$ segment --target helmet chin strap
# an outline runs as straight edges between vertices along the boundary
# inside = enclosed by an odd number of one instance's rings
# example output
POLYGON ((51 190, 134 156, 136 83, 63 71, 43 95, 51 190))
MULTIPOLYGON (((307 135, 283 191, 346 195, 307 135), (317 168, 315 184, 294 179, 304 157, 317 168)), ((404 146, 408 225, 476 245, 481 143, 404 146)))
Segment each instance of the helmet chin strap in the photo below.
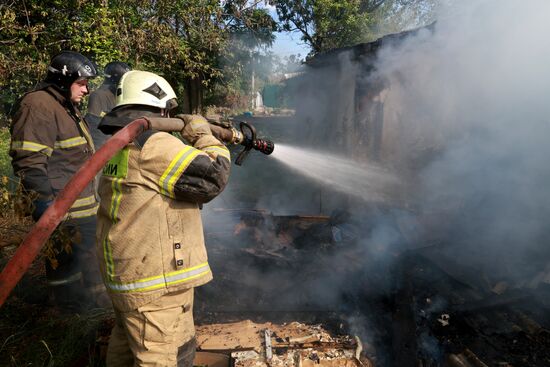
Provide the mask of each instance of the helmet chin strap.
POLYGON ((161 108, 160 111, 161 116, 164 117, 169 118, 170 116, 170 112, 174 109, 167 106, 167 108, 161 108))

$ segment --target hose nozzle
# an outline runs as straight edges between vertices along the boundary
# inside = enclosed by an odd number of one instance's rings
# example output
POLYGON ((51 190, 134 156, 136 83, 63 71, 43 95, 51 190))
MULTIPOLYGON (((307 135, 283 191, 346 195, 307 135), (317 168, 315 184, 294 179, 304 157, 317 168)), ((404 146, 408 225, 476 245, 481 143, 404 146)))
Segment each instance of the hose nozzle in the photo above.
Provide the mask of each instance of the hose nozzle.
POLYGON ((226 143, 237 144, 241 145, 245 148, 238 154, 235 163, 240 166, 250 151, 253 149, 267 155, 271 154, 274 150, 274 143, 270 140, 263 138, 257 138, 255 127, 244 121, 232 120, 230 121, 239 122, 239 129, 233 127, 231 123, 223 124, 223 125, 218 121, 210 120, 212 133, 226 143))
POLYGON ((264 154, 269 155, 274 151, 274 144, 272 141, 265 139, 257 139, 253 141, 252 146, 254 149, 259 151, 264 154))
POLYGON ((255 128, 251 125, 244 121, 240 121, 240 130, 244 139, 239 143, 245 147, 237 157, 235 163, 240 166, 252 148, 253 149, 257 150, 267 155, 271 154, 274 149, 274 143, 271 141, 266 139, 256 138, 256 132, 255 128))

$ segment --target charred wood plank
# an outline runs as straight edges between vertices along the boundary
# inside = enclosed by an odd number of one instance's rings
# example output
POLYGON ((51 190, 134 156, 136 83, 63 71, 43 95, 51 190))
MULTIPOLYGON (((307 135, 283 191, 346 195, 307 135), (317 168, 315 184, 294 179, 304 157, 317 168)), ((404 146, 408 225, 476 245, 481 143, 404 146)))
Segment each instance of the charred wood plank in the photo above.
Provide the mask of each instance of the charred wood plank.
POLYGON ((394 297, 393 309, 392 336, 393 362, 393 366, 398 367, 415 367, 417 359, 417 349, 416 326, 414 310, 413 286, 411 278, 411 270, 413 267, 409 257, 405 256, 397 263, 395 271, 396 281, 396 287, 394 297))
POLYGON ((492 294, 484 299, 470 302, 460 305, 454 306, 454 311, 459 312, 474 312, 496 308, 506 306, 508 305, 526 301, 532 297, 532 293, 529 291, 517 289, 499 295, 495 294, 492 294))
POLYGON ((450 367, 487 367, 489 366, 479 359, 476 354, 471 351, 470 349, 466 348, 463 352, 457 355, 455 354, 449 354, 447 357, 447 365, 450 367))
POLYGON ((441 270, 454 280, 464 285, 473 289, 485 292, 489 292, 490 288, 486 281, 481 277, 479 275, 479 270, 473 267, 457 263, 455 259, 444 253, 437 248, 425 248, 417 251, 417 254, 441 270))

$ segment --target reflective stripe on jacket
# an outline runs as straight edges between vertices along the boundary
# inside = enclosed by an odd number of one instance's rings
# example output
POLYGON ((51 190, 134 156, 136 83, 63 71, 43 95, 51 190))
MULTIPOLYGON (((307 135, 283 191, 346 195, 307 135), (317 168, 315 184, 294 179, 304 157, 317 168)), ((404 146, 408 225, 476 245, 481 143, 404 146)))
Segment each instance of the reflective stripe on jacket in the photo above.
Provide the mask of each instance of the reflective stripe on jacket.
MULTIPOLYGON (((41 200, 51 200, 62 190, 70 179, 94 152, 93 143, 86 123, 81 117, 79 111, 58 92, 52 86, 26 94, 21 101, 20 106, 14 118, 11 130, 11 140, 10 154, 12 158, 12 165, 15 173, 20 176, 24 189, 29 192, 36 192, 41 200)), ((67 214, 67 218, 81 218, 94 215, 97 211, 98 206, 92 182, 82 192, 67 214)))
POLYGON ((205 151, 186 145, 178 139, 167 133, 157 132, 151 134, 142 145, 134 143, 130 144, 109 161, 103 171, 99 186, 101 204, 98 214, 97 247, 105 283, 117 310, 129 311, 153 300, 170 291, 190 288, 204 284, 213 278, 208 264, 199 205, 212 199, 224 189, 229 175, 230 166, 229 153, 226 147, 211 135, 200 138, 195 147, 214 146, 219 152, 211 150, 205 151))

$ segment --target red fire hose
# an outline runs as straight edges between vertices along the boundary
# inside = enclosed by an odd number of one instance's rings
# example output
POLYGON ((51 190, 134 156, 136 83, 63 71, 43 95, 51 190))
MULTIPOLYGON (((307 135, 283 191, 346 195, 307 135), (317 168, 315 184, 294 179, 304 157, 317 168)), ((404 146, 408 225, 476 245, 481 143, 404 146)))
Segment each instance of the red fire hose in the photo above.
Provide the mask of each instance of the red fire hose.
POLYGON ((51 234, 59 224, 66 213, 84 189, 104 166, 108 160, 145 130, 152 129, 164 131, 182 131, 184 122, 180 119, 154 118, 149 119, 141 118, 133 121, 118 132, 105 143, 74 175, 27 235, 14 255, 0 274, 0 307, 3 305, 8 296, 27 270, 42 248, 51 234))

